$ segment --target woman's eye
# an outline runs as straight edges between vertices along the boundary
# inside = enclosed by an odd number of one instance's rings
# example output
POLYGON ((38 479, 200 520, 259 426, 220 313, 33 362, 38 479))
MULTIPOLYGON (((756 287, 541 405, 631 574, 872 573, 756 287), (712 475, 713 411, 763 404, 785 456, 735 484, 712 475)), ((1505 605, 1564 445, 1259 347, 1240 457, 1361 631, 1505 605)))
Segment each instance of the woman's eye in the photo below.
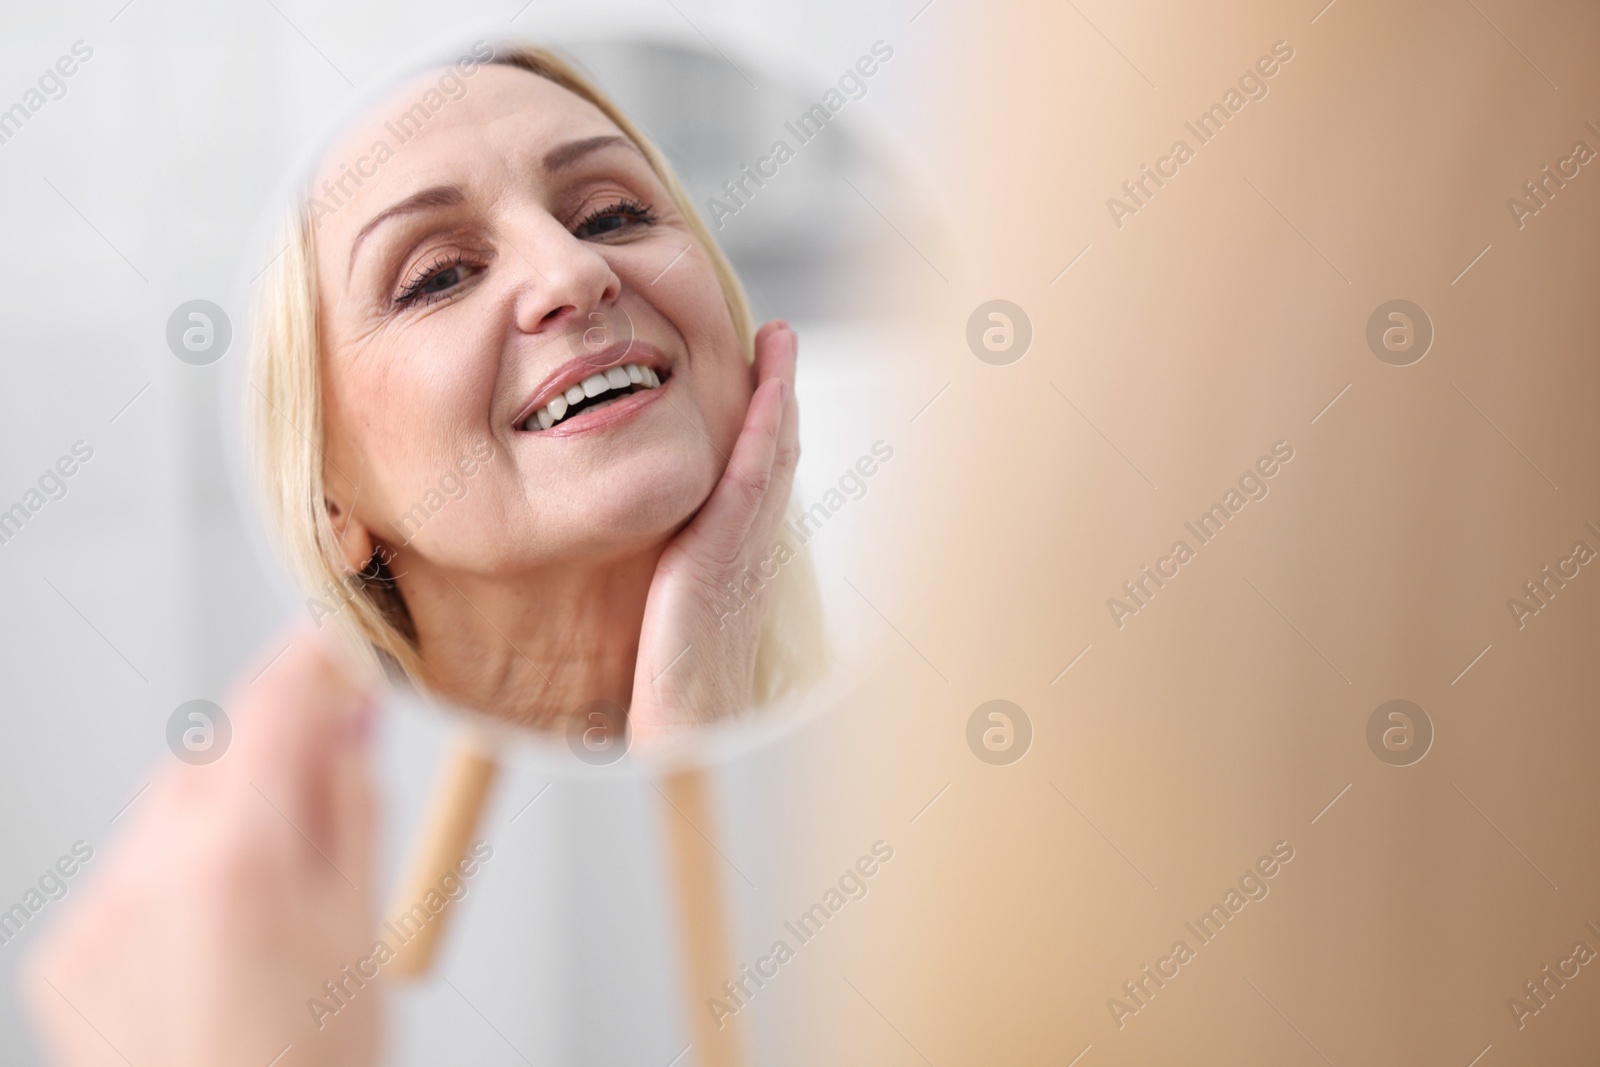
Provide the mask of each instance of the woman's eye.
POLYGON ((395 304, 404 305, 418 303, 425 304, 442 297, 466 282, 477 268, 459 256, 453 256, 447 259, 439 261, 414 275, 412 280, 407 282, 395 299, 395 304))
POLYGON ((416 291, 421 295, 440 292, 448 289, 462 281, 463 270, 458 264, 446 270, 439 271, 426 278, 416 291))
POLYGON ((595 210, 583 218, 575 228, 575 235, 581 238, 606 237, 632 228, 652 225, 658 220, 651 206, 630 200, 623 200, 604 208, 595 210))
POLYGON ((621 228, 626 225, 628 220, 621 216, 613 214, 604 216, 588 226, 588 232, 595 235, 607 233, 621 228))

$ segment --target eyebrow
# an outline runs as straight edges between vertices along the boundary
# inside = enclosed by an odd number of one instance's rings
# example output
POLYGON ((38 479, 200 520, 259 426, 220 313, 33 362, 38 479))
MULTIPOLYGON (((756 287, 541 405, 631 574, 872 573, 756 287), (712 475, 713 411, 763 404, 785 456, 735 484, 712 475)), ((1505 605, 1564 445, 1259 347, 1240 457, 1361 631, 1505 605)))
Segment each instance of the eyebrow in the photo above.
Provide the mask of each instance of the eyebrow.
POLYGON ((433 208, 459 206, 467 202, 466 194, 458 185, 446 184, 431 187, 411 195, 380 212, 364 225, 353 240, 351 248, 349 269, 352 270, 356 255, 364 239, 381 224, 396 217, 433 208))
POLYGON ((624 146, 643 156, 641 151, 629 138, 619 135, 600 135, 566 143, 551 150, 543 157, 542 164, 545 171, 554 171, 568 167, 590 153, 616 145, 624 146))
MULTIPOLYGON (((380 212, 362 226, 353 240, 347 274, 352 271, 357 252, 365 238, 380 225, 397 217, 434 208, 460 206, 468 202, 465 192, 456 184, 445 184, 427 188, 402 200, 380 212)), ((541 162, 545 172, 557 171, 570 167, 586 156, 609 147, 625 146, 643 158, 643 154, 630 138, 619 135, 600 135, 568 142, 547 152, 541 162)))

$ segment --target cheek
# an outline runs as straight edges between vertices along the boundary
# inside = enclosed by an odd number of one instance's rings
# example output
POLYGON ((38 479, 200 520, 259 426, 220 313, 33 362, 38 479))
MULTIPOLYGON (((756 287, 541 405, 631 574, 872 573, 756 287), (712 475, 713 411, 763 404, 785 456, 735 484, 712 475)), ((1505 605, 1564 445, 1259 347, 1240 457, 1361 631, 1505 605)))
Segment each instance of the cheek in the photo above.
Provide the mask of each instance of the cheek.
POLYGON ((694 352, 705 347, 720 348, 737 346, 730 314, 715 272, 702 249, 696 245, 674 262, 683 241, 661 243, 660 250, 612 263, 625 287, 631 289, 648 304, 653 312, 667 320, 694 352), (663 272, 666 263, 672 265, 663 272))
POLYGON ((725 453, 739 434, 752 392, 751 373, 720 285, 708 259, 696 248, 654 285, 644 289, 655 311, 663 316, 682 338, 689 355, 689 369, 696 402, 707 425, 708 434, 725 453))
POLYGON ((704 393, 703 409, 712 438, 717 441, 722 453, 730 453, 742 429, 753 392, 750 366, 735 352, 732 357, 719 360, 709 377, 704 393))
POLYGON ((355 352, 345 352, 324 380, 328 404, 329 458, 346 477, 360 482, 362 497, 359 507, 380 529, 421 500, 428 489, 436 489, 471 443, 490 431, 485 420, 493 381, 477 370, 485 363, 464 350, 463 330, 452 330, 447 349, 438 329, 415 329, 401 339, 371 342, 355 352))

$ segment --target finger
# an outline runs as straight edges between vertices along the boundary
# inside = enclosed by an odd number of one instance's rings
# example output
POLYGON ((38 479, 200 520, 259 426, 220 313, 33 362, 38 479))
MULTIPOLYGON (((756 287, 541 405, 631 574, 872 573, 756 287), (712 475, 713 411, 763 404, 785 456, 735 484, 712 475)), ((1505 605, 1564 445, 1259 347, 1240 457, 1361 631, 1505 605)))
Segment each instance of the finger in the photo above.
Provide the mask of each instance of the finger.
POLYGON ((374 717, 369 711, 354 727, 330 773, 330 794, 331 842, 327 847, 329 860, 357 886, 365 889, 371 887, 375 841, 375 793, 370 766, 370 745, 374 717))
POLYGON ((684 547, 711 565, 730 565, 737 557, 754 520, 769 490, 789 386, 779 377, 762 382, 751 401, 746 419, 724 473, 705 504, 685 532, 684 547))
POLYGON ((793 386, 797 350, 795 331, 785 320, 775 319, 764 324, 757 332, 754 343, 755 358, 753 368, 757 385, 771 377, 781 377, 793 386))
POLYGON ((238 768, 244 779, 240 788, 259 795, 257 800, 275 811, 293 837, 302 838, 313 850, 307 861, 332 867, 348 881, 354 876, 341 869, 335 853, 357 856, 350 838, 364 828, 358 795, 365 790, 365 772, 358 773, 372 698, 355 681, 326 637, 307 627, 297 627, 281 633, 264 654, 271 664, 237 689, 231 703, 238 710, 235 745, 238 768))
MULTIPOLYGON (((754 369, 758 385, 774 377, 784 381, 789 391, 790 401, 785 411, 784 438, 798 441, 798 419, 791 421, 789 416, 797 414, 793 395, 795 386, 798 349, 798 336, 790 325, 782 320, 772 320, 763 326, 756 336, 754 369)), ((780 440, 780 449, 785 441, 780 440)))
POLYGON ((785 423, 779 445, 781 462, 786 446, 798 446, 798 427, 797 412, 793 396, 796 379, 796 367, 798 351, 798 336, 785 320, 772 320, 762 326, 755 339, 755 358, 752 370, 757 385, 774 378, 782 380, 788 388, 790 399, 785 409, 785 423))
POLYGON ((778 377, 786 383, 787 393, 769 488, 751 528, 761 541, 766 541, 781 522, 790 498, 794 474, 800 454, 798 406, 794 387, 797 373, 798 337, 791 327, 781 320, 772 320, 757 335, 757 371, 768 377, 778 377))

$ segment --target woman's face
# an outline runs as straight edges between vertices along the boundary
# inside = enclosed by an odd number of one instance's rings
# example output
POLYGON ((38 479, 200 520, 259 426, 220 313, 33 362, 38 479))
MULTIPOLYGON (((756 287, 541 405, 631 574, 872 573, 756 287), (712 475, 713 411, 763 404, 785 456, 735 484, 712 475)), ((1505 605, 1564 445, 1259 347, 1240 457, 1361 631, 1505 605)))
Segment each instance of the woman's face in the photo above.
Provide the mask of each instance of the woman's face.
MULTIPOLYGON (((398 574, 421 559, 448 569, 487 575, 622 556, 663 540, 699 508, 719 478, 750 402, 752 380, 712 265, 643 156, 599 109, 548 80, 515 68, 488 64, 467 77, 443 70, 419 77, 363 119, 327 154, 313 186, 329 495, 337 514, 399 557, 398 574)), ((364 538, 346 535, 347 558, 357 567, 364 538)))

